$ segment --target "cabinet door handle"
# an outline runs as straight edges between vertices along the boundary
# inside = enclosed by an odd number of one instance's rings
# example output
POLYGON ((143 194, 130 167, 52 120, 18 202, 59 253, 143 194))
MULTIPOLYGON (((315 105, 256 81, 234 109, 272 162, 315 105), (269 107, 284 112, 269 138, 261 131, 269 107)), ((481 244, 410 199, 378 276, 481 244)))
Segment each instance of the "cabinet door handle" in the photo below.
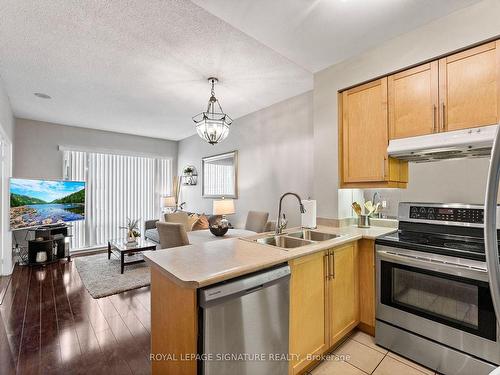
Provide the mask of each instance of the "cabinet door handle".
POLYGON ((383 161, 383 179, 385 180, 387 175, 386 172, 386 164, 387 158, 388 157, 384 156, 383 161))
POLYGON ((444 101, 442 104, 442 131, 446 130, 445 129, 446 118, 445 109, 446 107, 444 101))
POLYGON ((325 275, 325 277, 328 281, 330 278, 330 266, 329 257, 329 253, 325 254, 327 255, 324 255, 325 269, 326 267, 325 275))
POLYGON ((335 269, 334 271, 335 263, 335 256, 334 252, 332 252, 330 253, 331 257, 331 262, 330 269, 331 275, 330 275, 333 280, 335 277, 335 269))
POLYGON ((436 105, 433 105, 432 119, 433 127, 433 132, 437 132, 436 123, 436 109, 437 109, 436 105))

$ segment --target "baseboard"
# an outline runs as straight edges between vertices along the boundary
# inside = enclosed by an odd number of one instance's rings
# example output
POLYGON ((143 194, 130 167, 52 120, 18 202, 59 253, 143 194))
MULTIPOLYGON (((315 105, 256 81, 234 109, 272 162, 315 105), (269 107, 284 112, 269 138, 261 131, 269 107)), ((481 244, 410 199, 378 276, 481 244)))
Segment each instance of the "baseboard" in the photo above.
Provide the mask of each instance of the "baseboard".
POLYGON ((362 322, 360 322, 357 327, 360 331, 364 332, 374 337, 375 335, 375 327, 374 327, 362 322))
POLYGON ((0 305, 2 304, 4 297, 8 288, 9 288, 11 281, 11 277, 10 275, 8 276, 0 276, 0 305))
POLYGON ((12 275, 13 272, 15 267, 16 263, 12 264, 12 266, 10 270, 8 270, 5 274, 3 271, 3 261, 2 263, 2 268, 0 270, 0 277, 6 277, 12 275))
POLYGON ((105 253, 107 252, 107 248, 103 247, 98 247, 100 248, 97 248, 81 250, 74 251, 70 253, 71 257, 78 257, 82 256, 93 255, 101 253, 105 253))

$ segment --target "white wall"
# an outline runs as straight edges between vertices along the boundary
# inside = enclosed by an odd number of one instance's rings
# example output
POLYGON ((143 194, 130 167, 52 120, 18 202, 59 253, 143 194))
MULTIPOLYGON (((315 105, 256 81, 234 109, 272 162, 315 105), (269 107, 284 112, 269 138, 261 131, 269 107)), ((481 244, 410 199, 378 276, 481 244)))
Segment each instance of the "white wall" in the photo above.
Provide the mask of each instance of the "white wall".
POLYGON ((59 149, 59 145, 72 146, 87 148, 100 149, 159 155, 173 158, 174 174, 177 158, 177 146, 179 142, 90 129, 75 127, 24 119, 16 119, 14 153, 14 169, 13 173, 14 177, 61 179, 63 166, 62 153, 59 149))
POLYGON ((9 99, 3 87, 3 83, 0 77, 0 124, 1 130, 6 137, 12 142, 14 137, 14 119, 13 114, 11 108, 9 99))
MULTIPOLYGON (((2 216, 0 222, 0 258, 1 262, 0 271, 0 275, 7 275, 11 273, 12 267, 11 237, 8 231, 9 224, 8 207, 7 177, 11 174, 11 156, 8 151, 4 161, 4 171, 0 167, 0 172, 6 176, 0 176, 0 182, 2 185, 0 188, 0 215, 2 216)), ((12 143, 14 134, 14 120, 9 99, 3 87, 3 83, 0 78, 0 136, 4 138, 8 143, 12 143)), ((12 148, 9 145, 8 150, 12 148)))
MULTIPOLYGON (((500 0, 485 0, 470 7, 460 10, 392 40, 362 55, 332 66, 315 74, 314 83, 314 196, 318 201, 318 216, 334 218, 351 212, 348 207, 352 195, 345 192, 339 195, 338 166, 338 111, 337 94, 338 90, 416 63, 463 47, 486 39, 500 35, 500 0)), ((454 162, 444 167, 437 164, 420 165, 410 168, 409 194, 402 193, 401 199, 435 200, 482 201, 482 189, 477 187, 478 181, 484 180, 482 172, 487 167, 487 160, 473 162, 475 179, 460 180, 455 176, 462 176, 468 171, 469 163, 454 162), (430 184, 434 185, 432 189, 424 188, 430 184), (475 195, 471 197, 471 191, 475 191, 475 195)))
MULTIPOLYGON (((196 135, 179 142, 178 170, 191 163, 199 170, 199 183, 195 186, 182 186, 182 200, 186 201, 188 211, 212 214, 212 199, 201 198, 201 158, 237 149, 239 156, 239 197, 235 202, 236 214, 228 218, 234 226, 243 226, 248 210, 257 210, 270 212, 270 219, 276 219, 279 197, 285 192, 290 191, 298 193, 304 199, 312 194, 312 163, 313 159, 312 140, 313 135, 312 120, 312 93, 309 92, 276 104, 238 119, 233 123, 228 138, 217 146, 211 146, 196 135)), ((298 204, 291 197, 287 197, 284 206, 291 225, 300 223, 298 204)))

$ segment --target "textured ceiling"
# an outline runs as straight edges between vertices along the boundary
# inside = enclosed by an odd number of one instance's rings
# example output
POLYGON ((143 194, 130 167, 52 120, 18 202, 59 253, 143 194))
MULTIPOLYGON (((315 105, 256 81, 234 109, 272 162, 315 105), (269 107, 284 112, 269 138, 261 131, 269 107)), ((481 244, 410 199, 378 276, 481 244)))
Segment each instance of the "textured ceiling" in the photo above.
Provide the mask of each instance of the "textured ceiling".
POLYGON ((306 0, 192 0, 197 4, 303 67, 314 72, 361 53, 379 44, 459 9, 481 1, 478 0, 306 0))
POLYGON ((301 67, 187 0, 157 0, 139 1, 112 0, 100 1, 64 0, 0 0, 0 72, 16 116, 59 123, 169 139, 181 139, 195 133, 191 116, 205 109, 210 90, 206 78, 215 74, 222 81, 215 91, 224 109, 231 117, 236 118, 312 89, 312 74, 301 67), (35 91, 51 95, 51 101, 34 96, 35 91))
POLYGON ((312 72, 359 53, 379 43, 478 0, 195 0, 199 5, 187 0, 0 0, 0 73, 16 116, 64 124, 177 140, 196 133, 190 117, 205 108, 209 93, 208 76, 216 75, 222 83, 215 88, 224 110, 232 117, 236 118, 312 89, 312 72), (47 100, 33 96, 35 92, 49 94, 53 99, 47 100))

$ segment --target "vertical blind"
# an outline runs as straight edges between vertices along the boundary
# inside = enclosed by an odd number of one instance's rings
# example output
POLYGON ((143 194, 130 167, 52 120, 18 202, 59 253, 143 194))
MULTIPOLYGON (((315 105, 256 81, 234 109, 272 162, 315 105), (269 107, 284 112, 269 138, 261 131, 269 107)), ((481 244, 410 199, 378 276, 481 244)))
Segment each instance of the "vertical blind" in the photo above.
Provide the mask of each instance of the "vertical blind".
POLYGON ((158 218, 160 209, 160 200, 162 196, 169 195, 172 184, 172 163, 171 159, 66 150, 64 154, 64 164, 65 178, 72 180, 86 181, 86 220, 73 223, 72 250, 105 245, 111 239, 125 237, 126 231, 118 227, 126 225, 127 218, 140 219, 141 228, 145 220, 158 218))

